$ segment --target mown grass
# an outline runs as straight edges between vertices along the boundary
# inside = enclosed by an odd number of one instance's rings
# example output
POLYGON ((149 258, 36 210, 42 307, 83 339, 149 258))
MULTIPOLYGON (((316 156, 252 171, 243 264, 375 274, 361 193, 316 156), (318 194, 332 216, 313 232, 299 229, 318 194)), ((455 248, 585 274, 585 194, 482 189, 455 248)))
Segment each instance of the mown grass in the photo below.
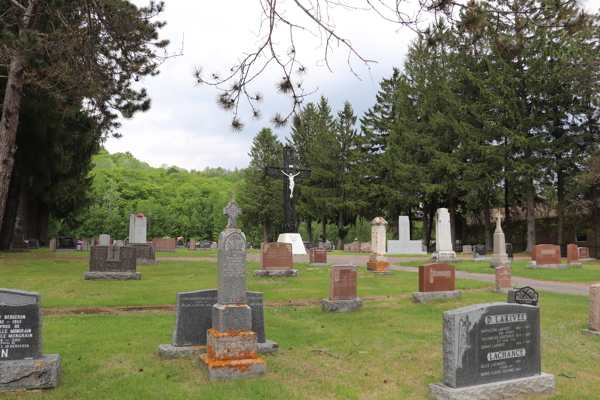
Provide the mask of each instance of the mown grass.
MULTIPOLYGON (((325 314, 316 306, 298 306, 299 302, 326 297, 328 268, 297 264, 300 274, 299 278, 261 279, 249 278, 249 290, 264 291, 267 303, 292 300, 291 306, 265 306, 265 327, 268 338, 281 344, 279 355, 265 355, 270 373, 265 378, 224 382, 209 382, 201 366, 192 358, 165 361, 156 357, 156 346, 171 341, 174 313, 123 312, 116 310, 114 315, 92 315, 64 314, 44 317, 44 354, 60 353, 61 359, 61 383, 53 390, 0 393, 0 399, 348 399, 427 399, 427 384, 442 380, 442 312, 472 304, 506 300, 506 296, 485 291, 463 292, 460 300, 439 301, 428 304, 412 304, 410 296, 417 286, 417 274, 397 271, 390 276, 376 276, 359 267, 358 297, 376 297, 365 301, 364 311, 341 314, 325 314)), ((1 286, 42 292, 42 307, 71 307, 81 301, 90 306, 105 307, 120 305, 174 304, 175 292, 215 287, 215 262, 162 262, 157 266, 137 266, 142 273, 142 281, 108 282, 90 282, 81 280, 86 261, 65 259, 0 258, 1 286)), ((542 341, 542 371, 557 375, 558 394, 551 399, 595 399, 600 388, 600 339, 579 334, 581 329, 587 327, 587 297, 563 295, 541 291, 540 298, 542 341)), ((457 286, 462 289, 486 286, 483 282, 457 280, 457 286)), ((258 263, 250 263, 250 270, 258 268, 258 263)))
MULTIPOLYGON (((512 263, 512 275, 515 276, 540 280, 591 284, 600 283, 600 260, 583 263, 583 268, 571 268, 564 270, 538 269, 529 269, 524 267, 530 260, 516 259, 512 263)), ((483 261, 479 262, 462 260, 464 261, 455 264, 457 271, 462 271, 478 273, 494 274, 495 270, 489 267, 489 261, 483 261)), ((417 267, 424 262, 401 262, 394 264, 402 266, 417 267)))

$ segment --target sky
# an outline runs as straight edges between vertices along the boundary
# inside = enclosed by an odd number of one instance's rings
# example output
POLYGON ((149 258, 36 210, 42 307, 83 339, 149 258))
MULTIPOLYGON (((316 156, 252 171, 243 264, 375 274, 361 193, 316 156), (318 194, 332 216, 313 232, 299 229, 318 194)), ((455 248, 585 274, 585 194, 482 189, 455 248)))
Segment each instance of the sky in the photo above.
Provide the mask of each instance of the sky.
MULTIPOLYGON (((276 92, 275 83, 283 74, 277 66, 268 66, 250 86, 251 92, 260 91, 266 99, 259 105, 264 118, 258 121, 251 119, 251 109, 242 102, 238 116, 246 125, 240 133, 230 130, 231 114, 220 109, 215 102, 218 91, 209 85, 197 86, 193 74, 194 68, 203 67, 206 76, 216 72, 224 74, 246 53, 254 51, 260 38, 261 9, 259 0, 238 0, 200 1, 165 0, 165 11, 158 18, 168 23, 159 31, 161 39, 170 39, 169 54, 183 54, 169 59, 161 66, 159 76, 144 78, 139 85, 145 87, 152 100, 152 107, 146 113, 139 113, 129 120, 123 120, 119 131, 123 136, 118 139, 109 137, 103 146, 111 153, 130 152, 136 158, 155 167, 175 165, 188 170, 201 170, 220 167, 230 169, 247 167, 250 160, 249 153, 254 136, 264 127, 270 127, 283 143, 290 134, 290 126, 278 129, 270 125, 269 118, 276 112, 286 115, 291 109, 291 99, 276 92)), ((340 36, 350 39, 353 46, 363 58, 376 61, 367 67, 358 57, 350 57, 346 47, 335 42, 328 55, 329 68, 322 63, 325 47, 321 45, 321 38, 307 17, 296 10, 290 0, 278 2, 286 17, 309 30, 295 30, 294 40, 297 56, 307 68, 307 73, 301 77, 307 92, 315 92, 304 101, 317 103, 321 94, 326 97, 335 116, 346 100, 352 104, 355 114, 359 118, 375 103, 380 81, 391 76, 394 66, 402 69, 404 57, 410 43, 417 35, 409 29, 386 21, 372 11, 334 9, 330 15, 340 36)), ((289 47, 288 30, 281 25, 275 33, 278 46, 275 50, 284 55, 289 47)), ((586 10, 599 10, 600 0, 589 0, 583 3, 586 10)), ((412 15, 416 9, 417 0, 410 0, 403 10, 412 15)), ((137 6, 147 5, 148 0, 131 0, 137 6)), ((359 1, 347 1, 353 4, 365 4, 359 1)), ((356 129, 361 129, 358 119, 356 129)))

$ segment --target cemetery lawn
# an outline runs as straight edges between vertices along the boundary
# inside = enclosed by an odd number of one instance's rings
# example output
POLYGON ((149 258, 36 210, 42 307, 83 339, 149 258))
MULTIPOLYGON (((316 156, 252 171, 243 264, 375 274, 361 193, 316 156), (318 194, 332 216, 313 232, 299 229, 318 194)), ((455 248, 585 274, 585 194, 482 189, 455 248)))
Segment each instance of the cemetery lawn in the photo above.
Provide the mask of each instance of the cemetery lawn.
MULTIPOLYGON (((540 280, 551 281, 574 283, 591 284, 600 283, 600 260, 582 263, 583 268, 571 268, 563 270, 539 269, 529 269, 524 267, 530 260, 521 259, 517 259, 512 262, 512 275, 515 276, 540 280)), ((461 271, 477 273, 495 274, 495 270, 489 267, 489 261, 483 261, 480 262, 464 260, 460 263, 455 264, 457 271, 461 271)), ((418 268, 423 262, 400 262, 395 265, 418 268)))
MULTIPOLYGON (((412 304, 411 294, 418 286, 418 273, 396 271, 390 276, 375 276, 363 267, 358 267, 358 296, 365 299, 364 311, 341 314, 324 314, 318 300, 327 296, 328 268, 294 264, 301 271, 298 278, 249 278, 248 290, 263 291, 265 296, 265 330, 268 338, 280 344, 279 355, 264 355, 270 373, 266 377, 250 380, 210 382, 195 358, 162 361, 156 355, 156 346, 171 342, 174 308, 128 311, 116 307, 143 305, 175 305, 175 292, 215 287, 215 263, 166 261, 157 266, 139 265, 142 281, 82 281, 83 272, 87 267, 87 260, 73 259, 6 258, 0 257, 2 287, 41 291, 44 315, 44 354, 59 353, 61 358, 61 381, 56 389, 41 391, 0 392, 0 399, 285 399, 427 399, 427 384, 442 381, 442 312, 473 304, 506 300, 506 294, 495 294, 488 290, 464 291, 460 300, 447 300, 426 304, 412 304)), ((540 291, 542 354, 542 371, 556 375, 558 393, 552 399, 595 399, 600 388, 600 340, 580 334, 580 329, 587 328, 587 298, 540 291)), ((488 283, 458 279, 457 289, 465 290, 489 287, 488 283)), ((258 263, 249 263, 249 270, 258 269, 258 263)))

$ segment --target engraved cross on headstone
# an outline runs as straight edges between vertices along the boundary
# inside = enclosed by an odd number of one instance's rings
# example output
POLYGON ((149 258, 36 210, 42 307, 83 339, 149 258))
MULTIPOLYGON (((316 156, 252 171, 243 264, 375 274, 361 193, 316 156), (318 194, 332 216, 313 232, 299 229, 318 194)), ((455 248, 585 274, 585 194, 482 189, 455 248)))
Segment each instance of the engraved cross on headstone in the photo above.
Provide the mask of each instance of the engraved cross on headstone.
POLYGON ((107 260, 105 261, 120 261, 120 247, 118 246, 109 246, 108 249, 107 260))
POLYGON ((496 215, 497 220, 496 223, 496 228, 495 232, 502 232, 501 225, 502 214, 499 212, 497 212, 496 215))
POLYGON ((241 215, 242 215, 242 211, 237 205, 235 201, 233 201, 228 203, 228 205, 224 208, 223 213, 228 216, 228 222, 227 229, 231 229, 236 228, 236 218, 241 215))
POLYGON ((281 233, 296 233, 296 218, 294 188, 295 184, 294 180, 299 179, 310 179, 312 176, 312 171, 307 169, 300 169, 294 159, 294 150, 292 146, 284 146, 284 167, 277 167, 269 166, 265 168, 265 175, 284 178, 284 222, 282 226, 281 233))

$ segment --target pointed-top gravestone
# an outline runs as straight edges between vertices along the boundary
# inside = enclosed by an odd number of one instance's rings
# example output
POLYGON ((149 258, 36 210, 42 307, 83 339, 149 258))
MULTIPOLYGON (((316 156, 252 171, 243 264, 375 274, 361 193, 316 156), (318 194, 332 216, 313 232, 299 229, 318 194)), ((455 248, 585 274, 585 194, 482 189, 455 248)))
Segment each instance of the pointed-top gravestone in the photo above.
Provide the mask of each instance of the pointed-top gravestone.
POLYGON ((227 229, 237 229, 236 222, 236 218, 241 215, 242 215, 242 211, 237 205, 235 201, 233 201, 228 203, 228 204, 223 210, 224 215, 228 216, 228 222, 227 229))

